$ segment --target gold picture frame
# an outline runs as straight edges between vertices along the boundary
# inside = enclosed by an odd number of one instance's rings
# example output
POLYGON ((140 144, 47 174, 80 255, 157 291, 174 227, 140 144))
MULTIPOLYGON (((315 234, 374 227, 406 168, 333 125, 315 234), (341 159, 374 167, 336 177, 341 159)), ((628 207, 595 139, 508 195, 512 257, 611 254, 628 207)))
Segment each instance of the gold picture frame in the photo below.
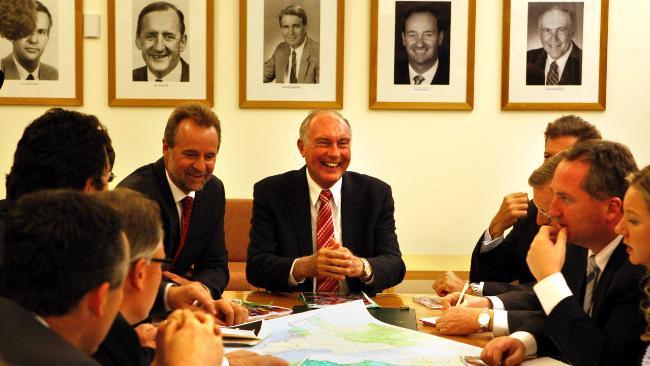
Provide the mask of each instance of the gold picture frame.
POLYGON ((240 108, 296 108, 313 109, 324 108, 339 109, 343 107, 343 80, 345 0, 240 0, 239 104, 240 108), (297 79, 292 83, 283 81, 288 78, 288 50, 292 49, 283 37, 279 23, 279 12, 291 5, 297 5, 303 8, 308 20, 305 39, 302 53, 297 79))
POLYGON ((476 7, 475 0, 418 1, 372 0, 371 7, 370 87, 370 94, 369 108, 374 109, 456 110, 472 110, 474 98, 474 70, 475 28, 476 7), (414 58, 409 55, 404 29, 406 19, 414 12, 421 14, 431 13, 436 20, 437 28, 436 41, 432 45, 436 58, 435 65, 428 70, 435 69, 434 74, 419 85, 410 79, 409 74, 416 72, 411 63, 414 58))
POLYGON ((213 105, 214 95, 213 61, 214 53, 214 0, 164 0, 176 8, 183 16, 185 28, 183 46, 178 43, 169 43, 159 42, 164 46, 157 46, 161 55, 176 52, 181 57, 176 62, 176 66, 172 71, 166 70, 162 79, 149 80, 154 77, 146 60, 147 49, 141 50, 136 42, 136 31, 140 12, 149 4, 156 0, 119 0, 119 8, 116 0, 108 0, 108 22, 109 44, 108 56, 109 74, 109 85, 108 102, 110 106, 176 106, 181 103, 192 101, 213 105))
MULTIPOLYGON (((33 40, 32 43, 39 42, 42 51, 36 75, 34 80, 20 80, 22 73, 29 72, 16 65, 17 59, 13 51, 13 42, 3 38, 0 47, 0 55, 5 80, 0 90, 0 105, 37 105, 60 106, 78 106, 83 104, 83 21, 82 17, 83 1, 79 0, 58 1, 54 0, 39 0, 46 10, 36 12, 51 20, 46 39, 33 40)), ((33 37, 39 37, 36 30, 33 37)), ((25 38, 14 42, 23 42, 25 38)))
POLYGON ((606 107, 607 41, 608 19, 608 0, 592 0, 544 2, 524 0, 504 0, 503 13, 504 24, 503 37, 501 109, 506 110, 592 110, 603 111, 606 107), (549 80, 550 65, 547 59, 552 63, 553 59, 546 51, 547 46, 542 42, 543 32, 553 32, 541 28, 541 17, 553 7, 560 9, 574 23, 570 29, 571 35, 569 39, 572 43, 565 42, 563 48, 570 47, 557 60, 557 65, 563 65, 559 77, 557 70, 549 80), (563 57, 567 61, 560 61, 563 57))

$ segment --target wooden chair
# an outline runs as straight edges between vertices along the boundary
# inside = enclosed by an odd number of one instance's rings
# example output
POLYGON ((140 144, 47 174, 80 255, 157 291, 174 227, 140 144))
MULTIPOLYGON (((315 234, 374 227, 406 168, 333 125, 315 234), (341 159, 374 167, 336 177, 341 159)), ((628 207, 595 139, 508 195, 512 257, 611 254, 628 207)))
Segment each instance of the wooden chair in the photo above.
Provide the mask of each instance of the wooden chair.
POLYGON ((226 248, 228 252, 229 261, 228 265, 230 273, 230 280, 226 290, 239 291, 255 290, 256 288, 246 281, 246 269, 247 249, 249 241, 249 232, 251 227, 252 207, 253 199, 227 199, 226 203, 224 223, 225 239, 226 248))

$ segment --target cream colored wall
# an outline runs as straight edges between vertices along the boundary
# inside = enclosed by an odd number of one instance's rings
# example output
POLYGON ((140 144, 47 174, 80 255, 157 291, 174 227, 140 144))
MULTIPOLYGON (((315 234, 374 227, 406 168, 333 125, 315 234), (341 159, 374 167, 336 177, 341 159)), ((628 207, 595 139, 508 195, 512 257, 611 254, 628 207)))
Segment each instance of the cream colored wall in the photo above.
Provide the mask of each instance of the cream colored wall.
MULTIPOLYGON (((527 190, 526 180, 529 174, 542 160, 543 140, 542 134, 545 124, 564 112, 505 112, 500 110, 502 2, 494 0, 477 0, 475 88, 475 106, 472 112, 406 111, 373 111, 368 109, 370 6, 369 0, 346 0, 345 43, 344 114, 352 123, 354 134, 352 170, 376 176, 392 185, 395 200, 397 228, 402 251, 409 254, 469 254, 479 233, 484 229, 505 194, 515 190, 527 190)), ((227 197, 251 197, 254 182, 269 175, 300 167, 302 162, 295 146, 298 126, 306 110, 238 109, 239 2, 234 0, 215 0, 215 110, 223 122, 223 142, 214 173, 225 182, 227 197)), ((579 113, 598 127, 607 138, 626 143, 635 155, 640 166, 650 163, 650 92, 647 74, 647 61, 650 57, 646 14, 650 13, 650 2, 632 2, 610 1, 607 111, 579 113)), ((107 106, 107 8, 104 0, 84 0, 84 12, 101 14, 101 39, 84 39, 84 105, 77 110, 95 114, 108 126, 118 155, 114 171, 120 179, 136 168, 160 157, 163 126, 171 108, 117 108, 107 106)), ((1 106, 0 172, 5 175, 10 169, 13 151, 25 125, 48 108, 44 107, 1 106)), ((6 194, 2 183, 0 198, 6 194)))

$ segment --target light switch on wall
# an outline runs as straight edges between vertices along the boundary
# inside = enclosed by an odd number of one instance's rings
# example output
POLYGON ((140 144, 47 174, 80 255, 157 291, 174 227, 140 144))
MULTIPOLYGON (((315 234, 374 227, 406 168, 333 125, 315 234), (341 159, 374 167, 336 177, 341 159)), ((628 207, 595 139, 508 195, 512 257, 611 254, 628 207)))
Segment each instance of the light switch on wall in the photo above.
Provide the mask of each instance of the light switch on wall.
POLYGON ((84 14, 84 38, 100 38, 100 18, 99 14, 84 14))

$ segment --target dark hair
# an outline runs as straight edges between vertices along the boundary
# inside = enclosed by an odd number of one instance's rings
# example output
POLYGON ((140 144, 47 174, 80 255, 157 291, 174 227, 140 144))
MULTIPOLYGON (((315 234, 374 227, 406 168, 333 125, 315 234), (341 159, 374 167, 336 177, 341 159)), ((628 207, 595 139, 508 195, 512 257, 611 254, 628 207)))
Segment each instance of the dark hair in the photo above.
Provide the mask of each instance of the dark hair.
POLYGON ((111 140, 106 129, 95 116, 57 108, 49 110, 26 127, 15 151, 13 164, 6 178, 7 199, 14 200, 27 193, 42 189, 57 188, 83 189, 88 178, 92 178, 95 187, 99 190, 104 187, 101 178, 108 161, 110 170, 110 155, 114 156, 111 140))
POLYGON ((219 146, 221 143, 221 132, 220 121, 214 112, 207 106, 200 103, 191 102, 178 105, 173 111, 168 120, 164 133, 164 138, 169 147, 174 147, 178 127, 181 121, 187 118, 191 119, 200 126, 205 128, 214 127, 218 135, 219 141, 219 146))
POLYGON ((48 30, 48 34, 53 24, 52 17, 47 7, 44 6, 41 2, 37 1, 35 1, 36 5, 36 12, 41 12, 45 13, 48 17, 50 26, 49 26, 48 30))
POLYGON ((566 154, 563 150, 548 159, 539 167, 531 174, 528 180, 528 184, 533 188, 540 188, 548 183, 552 181, 555 171, 561 160, 565 157, 566 154))
POLYGON ((36 27, 37 14, 36 11, 36 3, 32 0, 4 0, 0 2, 0 35, 8 40, 13 41, 26 37, 32 34, 36 27))
POLYGON ((576 137, 578 142, 593 139, 603 139, 599 131, 594 125, 575 115, 565 115, 548 124, 544 133, 545 137, 545 141, 560 137, 569 136, 576 137))
POLYGON ((630 151, 625 145, 615 142, 604 140, 587 140, 577 144, 567 152, 565 160, 570 161, 580 161, 590 165, 586 176, 581 184, 581 188, 594 198, 601 200, 613 197, 623 198, 627 189, 629 184, 626 178, 629 174, 638 171, 637 165, 630 151))
POLYGON ((95 194, 99 199, 106 203, 117 211, 121 220, 121 226, 128 240, 130 247, 130 261, 132 262, 137 259, 142 258, 150 258, 163 238, 163 229, 161 219, 161 215, 158 203, 148 198, 143 194, 128 188, 123 187, 119 187, 114 190, 101 192, 95 194))
POLYGON ((430 13, 434 18, 436 22, 436 27, 439 33, 440 31, 441 33, 443 25, 439 18, 439 17, 431 7, 424 5, 419 5, 410 8, 404 12, 402 27, 402 32, 405 32, 406 23, 408 18, 412 15, 416 13, 430 13))
POLYGON ((120 228, 120 220, 116 211, 93 195, 71 190, 43 190, 23 196, 10 208, 5 235, 5 253, 3 273, 3 290, 6 296, 14 300, 27 310, 43 316, 59 316, 67 314, 89 291, 107 281, 112 289, 122 284, 126 271, 127 253, 126 244, 120 228))
POLYGON ((306 13, 302 7, 298 5, 290 5, 281 10, 279 14, 278 19, 281 27, 281 20, 284 15, 292 15, 301 18, 302 23, 303 27, 307 25, 307 17, 306 13))
POLYGON ((171 10, 175 11, 179 19, 180 27, 180 34, 184 36, 185 32, 184 15, 176 6, 170 3, 161 1, 148 4, 141 10, 138 16, 137 26, 136 33, 136 37, 139 37, 142 27, 142 18, 149 13, 158 11, 162 11, 171 10))

